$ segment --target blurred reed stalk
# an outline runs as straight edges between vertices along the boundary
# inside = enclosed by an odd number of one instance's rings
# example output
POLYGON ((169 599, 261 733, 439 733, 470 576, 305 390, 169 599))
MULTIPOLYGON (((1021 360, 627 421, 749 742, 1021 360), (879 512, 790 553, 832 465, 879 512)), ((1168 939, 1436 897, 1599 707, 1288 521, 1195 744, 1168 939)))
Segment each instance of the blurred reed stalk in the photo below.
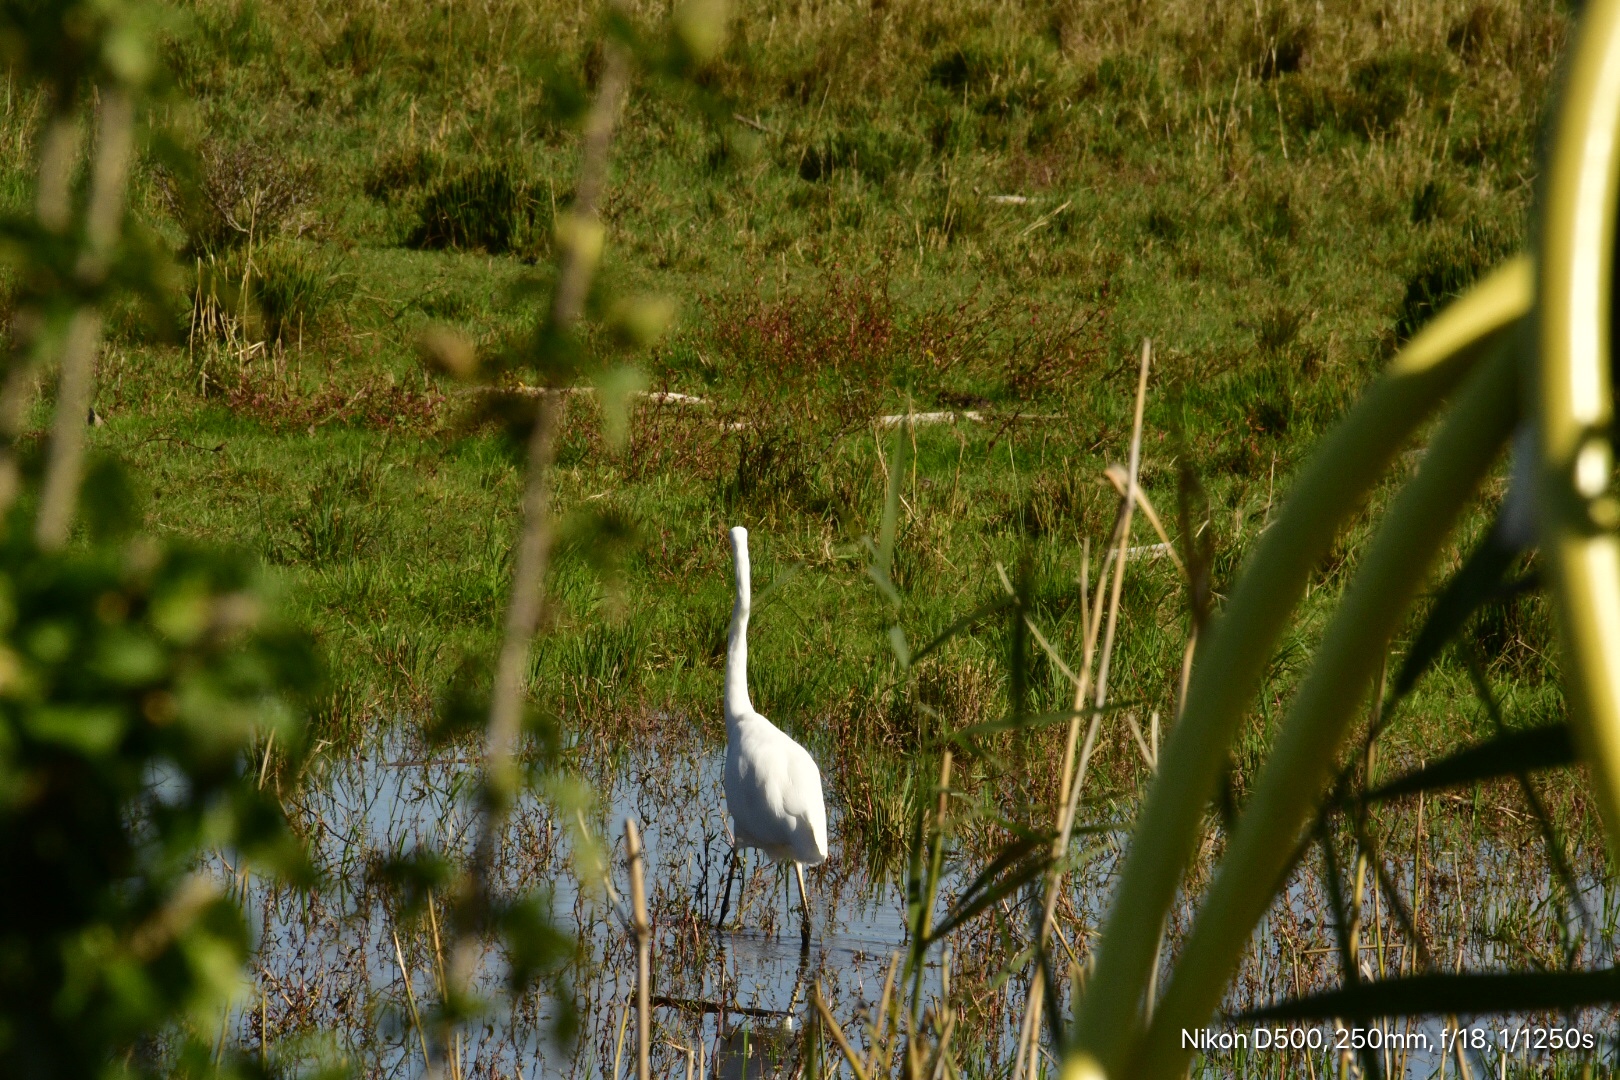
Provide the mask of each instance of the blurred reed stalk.
POLYGON ((568 366, 562 353, 576 329, 602 251, 604 230, 597 214, 607 178, 609 151, 628 81, 629 58, 620 43, 608 40, 597 93, 586 119, 579 179, 572 207, 558 222, 559 272, 550 310, 540 338, 540 369, 549 391, 538 395, 535 420, 528 442, 521 525, 501 647, 498 657, 485 736, 483 814, 462 897, 462 913, 450 926, 448 997, 463 998, 469 993, 482 948, 496 852, 520 783, 517 755, 525 704, 525 679, 532 643, 543 613, 545 579, 553 535, 549 476, 564 397, 554 384, 568 366))
POLYGON ((1112 650, 1115 638, 1134 509, 1137 503, 1146 392, 1151 360, 1151 341, 1143 341, 1130 447, 1128 472, 1112 536, 1112 560, 1105 556, 1095 595, 1095 609, 1087 615, 1084 602, 1086 567, 1081 568, 1083 648, 1064 751, 1051 860, 1043 885, 1044 895, 1035 951, 1036 974, 1031 986, 1014 1058, 1013 1079, 1035 1075, 1047 983, 1056 975, 1050 971, 1046 950, 1054 921, 1066 857, 1089 764, 1099 735, 1112 650), (1104 623, 1103 606, 1105 594, 1108 600, 1102 658, 1098 666, 1096 691, 1078 764, 1075 757, 1086 700, 1091 692, 1091 673, 1100 629, 1104 623))
MULTIPOLYGON (((523 683, 530 647, 543 610, 543 586, 552 538, 549 475, 564 395, 550 392, 538 395, 536 421, 528 445, 522 521, 512 587, 495 678, 485 745, 487 779, 496 800, 509 801, 516 789, 515 755, 521 728, 524 690, 523 683)), ((546 331, 549 341, 564 342, 577 326, 603 247, 603 227, 598 217, 598 206, 605 186, 611 142, 628 77, 628 61, 622 46, 608 44, 598 94, 587 118, 579 184, 570 211, 558 222, 559 274, 546 331)))
MULTIPOLYGON (((1277 640, 1312 571, 1344 523, 1420 423, 1488 358, 1412 485, 1403 492, 1378 544, 1378 577, 1364 576, 1340 615, 1296 706, 1309 718, 1287 727, 1272 764, 1326 769, 1344 721, 1324 719, 1352 709, 1366 691, 1364 668, 1381 658, 1395 608, 1403 612, 1460 498, 1466 497, 1499 445, 1496 428, 1511 421, 1499 350, 1531 306, 1530 260, 1519 257, 1501 268, 1428 325, 1392 362, 1388 371, 1318 449, 1277 519, 1264 533, 1224 611, 1213 621, 1194 665, 1181 720, 1170 736, 1140 814, 1103 934, 1096 967, 1076 1016, 1076 1076, 1171 1076, 1183 1061, 1179 1047, 1156 1047, 1144 1035, 1143 1004, 1156 970, 1162 925, 1191 856, 1225 756, 1277 640), (1332 730, 1308 733, 1303 725, 1320 717, 1332 730), (1414 545, 1396 555, 1389 536, 1414 545), (1434 499, 1433 508, 1418 505, 1418 498, 1434 499)), ((1228 973, 1225 942, 1233 933, 1248 938, 1252 905, 1268 903, 1278 883, 1268 857, 1244 861, 1249 876, 1231 873, 1202 935, 1209 941, 1184 949, 1163 1006, 1153 1016, 1153 1034, 1202 1023, 1214 1005, 1207 986, 1228 973)), ((1302 826, 1294 807, 1301 800, 1313 807, 1318 787, 1302 785, 1276 798, 1281 816, 1268 825, 1257 793, 1245 813, 1251 844, 1270 843, 1291 852, 1302 826)), ((1278 771, 1268 780, 1274 790, 1285 781, 1278 771)))
MULTIPOLYGON (((45 549, 59 548, 67 541, 82 472, 84 430, 93 387, 94 363, 100 340, 102 320, 99 306, 85 298, 71 315, 61 352, 58 394, 52 436, 36 526, 36 541, 45 549)), ((134 106, 129 93, 114 89, 100 96, 95 160, 91 171, 89 201, 85 211, 84 240, 74 271, 79 287, 87 293, 104 283, 119 233, 133 147, 134 106)))
POLYGON ((632 930, 637 960, 636 1004, 637 1026, 637 1080, 650 1080, 651 1014, 651 926, 646 902, 644 852, 639 831, 634 821, 627 818, 625 824, 626 848, 632 906, 632 930))
MULTIPOLYGON (((0 396, 0 514, 11 507, 20 489, 16 447, 33 394, 35 371, 55 359, 59 368, 56 408, 35 530, 36 543, 48 550, 60 549, 69 536, 82 473, 84 428, 93 386, 94 361, 100 343, 102 323, 98 294, 107 280, 122 224, 134 138, 134 100, 129 90, 116 84, 98 85, 95 142, 82 221, 83 236, 74 255, 69 283, 72 303, 65 315, 26 305, 17 315, 19 344, 12 354, 0 396)), ((41 138, 34 221, 43 235, 67 243, 74 227, 72 180, 81 140, 76 98, 59 88, 54 111, 41 138)))
POLYGON ((1471 379, 1430 444, 1418 473, 1393 503, 1319 646, 1312 669, 1290 707, 1181 954, 1163 1001, 1141 1041, 1137 1059, 1145 1077, 1179 1075, 1190 1056, 1172 1033, 1197 1027, 1212 1013, 1254 927, 1270 903, 1309 819, 1315 814, 1350 723, 1372 687, 1389 642, 1426 578, 1445 538, 1503 447, 1516 421, 1516 357, 1500 348, 1471 379))

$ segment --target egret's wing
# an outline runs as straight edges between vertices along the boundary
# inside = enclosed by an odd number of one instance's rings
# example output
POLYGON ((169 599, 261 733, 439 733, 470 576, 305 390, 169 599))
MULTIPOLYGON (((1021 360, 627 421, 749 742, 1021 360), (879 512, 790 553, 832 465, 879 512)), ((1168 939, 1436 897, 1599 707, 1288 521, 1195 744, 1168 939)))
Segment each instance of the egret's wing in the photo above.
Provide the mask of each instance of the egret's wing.
POLYGON ((784 812, 795 818, 825 818, 821 776, 818 767, 809 754, 796 743, 790 743, 790 750, 782 755, 780 775, 781 805, 784 812))
POLYGON ((790 748, 782 756, 784 782, 782 786, 781 809, 796 823, 807 825, 814 840, 817 852, 824 857, 827 850, 826 812, 819 768, 808 752, 790 739, 783 738, 790 748))

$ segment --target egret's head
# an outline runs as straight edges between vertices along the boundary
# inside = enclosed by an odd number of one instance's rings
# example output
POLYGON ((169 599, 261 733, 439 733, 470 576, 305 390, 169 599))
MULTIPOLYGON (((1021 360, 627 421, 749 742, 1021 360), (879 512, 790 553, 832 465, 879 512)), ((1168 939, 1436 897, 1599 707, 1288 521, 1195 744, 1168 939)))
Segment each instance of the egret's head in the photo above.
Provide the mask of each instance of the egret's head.
POLYGON ((729 529, 729 534, 734 558, 741 559, 746 559, 748 552, 748 533, 745 527, 737 526, 729 529))

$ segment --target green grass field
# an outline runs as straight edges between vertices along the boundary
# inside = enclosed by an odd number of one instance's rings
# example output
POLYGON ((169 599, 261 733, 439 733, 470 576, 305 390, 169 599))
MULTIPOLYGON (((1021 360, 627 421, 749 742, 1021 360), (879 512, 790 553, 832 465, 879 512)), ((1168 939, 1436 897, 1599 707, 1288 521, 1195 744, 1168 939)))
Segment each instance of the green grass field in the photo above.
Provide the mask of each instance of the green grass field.
MULTIPOLYGON (((1078 656, 1081 543, 1105 544, 1117 500, 1101 469, 1125 457, 1140 340, 1154 340, 1143 481, 1175 537, 1183 465, 1202 483, 1188 520, 1213 538, 1219 594, 1310 448, 1429 312, 1521 243, 1534 180, 1536 134, 1569 18, 1559 4, 961 3, 741 4, 728 48, 687 87, 649 74, 631 88, 607 196, 608 244, 588 348, 697 403, 640 402, 625 446, 606 441, 594 398, 571 398, 555 482, 563 521, 549 632, 537 651, 533 694, 576 729, 613 735, 684 718, 718 740, 721 649, 730 604, 725 525, 754 531, 756 590, 776 584, 754 618, 754 698, 763 711, 840 760, 838 799, 859 822, 862 785, 889 775, 925 734, 1000 716, 1026 680, 1032 709, 1067 708, 1061 672, 1038 654, 1011 680, 1006 618, 979 623, 896 685, 887 606, 865 574, 895 443, 875 418, 908 410, 974 412, 980 419, 919 427, 903 493, 896 577, 913 646, 999 593, 998 564, 1030 581, 1034 616, 1063 655, 1078 656), (617 344, 612 315, 626 297, 667 297, 677 314, 653 347, 617 344)), ((572 122, 599 65, 592 11, 568 4, 195 0, 168 30, 172 86, 137 176, 136 217, 177 253, 172 294, 151 310, 121 309, 99 367, 93 446, 135 467, 156 532, 230 542, 262 554, 333 668, 327 736, 347 739, 428 710, 464 663, 484 663, 497 645, 522 477, 516 452, 465 388, 425 370, 419 346, 434 327, 464 335, 493 366, 533 326, 550 277, 550 222, 572 186, 579 146, 572 122), (170 142, 198 149, 194 173, 174 167, 170 142)), ((1165 559, 1129 571, 1114 696, 1171 715, 1187 624, 1185 589, 1165 559)), ((1556 706, 1544 601, 1529 595, 1487 615, 1479 629, 1504 695, 1524 720, 1556 706)), ((1442 665, 1385 745, 1386 757, 1437 752, 1485 723, 1462 672, 1442 665)), ((18 210, 31 198, 30 142, 41 105, 8 89, 0 127, 0 201, 18 210)), ((1320 622, 1307 617, 1278 659, 1244 752, 1255 756, 1320 622)), ((1116 724, 1103 759, 1115 782, 1135 786, 1129 735, 1116 724)), ((1355 534, 1336 551, 1313 588, 1331 597, 1355 560, 1355 534)), ((666 10, 642 4, 632 21, 651 28, 666 10)), ((1019 784, 1044 794, 1056 778, 1025 774, 1019 784)))

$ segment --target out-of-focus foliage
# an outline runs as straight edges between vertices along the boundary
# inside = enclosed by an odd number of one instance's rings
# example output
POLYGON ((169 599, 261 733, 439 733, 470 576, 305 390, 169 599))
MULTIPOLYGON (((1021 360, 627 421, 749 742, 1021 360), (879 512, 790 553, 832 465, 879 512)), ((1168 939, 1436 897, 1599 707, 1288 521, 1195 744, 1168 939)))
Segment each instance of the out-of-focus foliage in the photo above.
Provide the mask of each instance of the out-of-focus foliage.
POLYGON ((40 95, 47 106, 34 141, 37 183, 31 213, 0 223, 6 277, 16 283, 0 373, 0 802, 0 1074, 17 1079, 229 1073, 236 1059, 217 1038, 242 981, 252 935, 233 889, 247 871, 302 876, 308 867, 273 793, 300 762, 306 698, 318 679, 310 641, 270 615, 270 600, 246 558, 141 536, 138 498, 116 463, 84 467, 85 412, 92 393, 104 304, 120 295, 163 295, 171 262, 155 245, 123 229, 125 190, 143 87, 154 63, 145 31, 157 9, 124 0, 6 0, 0 3, 0 53, 13 87, 40 95), (26 428, 36 382, 58 375, 55 421, 38 469, 38 442, 26 428))
MULTIPOLYGON (((592 355, 582 344, 581 322, 597 322, 624 343, 651 344, 667 325, 674 305, 658 297, 623 298, 595 281, 606 238, 600 210, 608 186, 611 142, 634 75, 683 80, 725 34, 724 5, 690 3, 681 7, 662 38, 639 34, 618 5, 608 4, 601 27, 602 63, 591 104, 577 115, 582 127, 582 159, 571 202, 550 221, 555 280, 527 282, 524 292, 543 303, 531 330, 500 355, 481 358, 472 344, 447 327, 430 328, 419 343, 427 367, 462 381, 485 384, 472 427, 495 426, 525 470, 522 518, 503 621, 504 640, 492 671, 470 657, 427 731, 447 743, 471 733, 486 714, 483 779, 474 795, 482 815, 472 858, 458 874, 436 851, 416 851, 389 868, 410 897, 436 887, 445 894, 450 975, 432 1021, 439 1046, 423 1056, 453 1061, 454 1029, 488 1010, 471 978, 482 941, 497 937, 504 946, 508 989, 516 994, 543 977, 551 980, 561 1005, 552 1030, 561 1041, 573 1039, 577 1020, 560 973, 571 943, 552 923, 549 897, 502 888, 495 863, 500 838, 520 792, 554 770, 559 733, 554 717, 527 701, 532 639, 541 631, 546 569, 558 531, 549 488, 566 389, 579 378, 595 378, 608 445, 623 449, 631 400, 643 382, 638 371, 592 355), (541 392, 502 388, 500 377, 515 373, 541 392)), ((508 250, 528 215, 522 185, 502 170, 480 167, 431 193, 414 244, 508 250)), ((609 582, 621 554, 637 540, 633 525, 608 510, 571 519, 562 539, 590 550, 609 582)), ((606 881, 600 843, 583 830, 573 837, 578 877, 590 889, 606 881)), ((561 781, 549 793, 565 820, 588 801, 577 786, 561 781)))
MULTIPOLYGON (((10 885, 0 892, 0 1073, 12 1078, 101 1076, 121 1062, 138 1074, 160 1066, 157 1036, 203 1034, 218 1028, 225 1004, 240 987, 250 943, 247 923, 216 868, 198 867, 200 852, 215 852, 232 866, 297 874, 304 862, 272 795, 303 727, 296 697, 316 676, 307 640, 267 619, 265 599, 246 560, 214 552, 161 545, 144 536, 98 539, 58 554, 40 552, 17 513, 0 544, 0 860, 10 885)), ((89 486, 93 501, 118 497, 110 469, 89 486)))

